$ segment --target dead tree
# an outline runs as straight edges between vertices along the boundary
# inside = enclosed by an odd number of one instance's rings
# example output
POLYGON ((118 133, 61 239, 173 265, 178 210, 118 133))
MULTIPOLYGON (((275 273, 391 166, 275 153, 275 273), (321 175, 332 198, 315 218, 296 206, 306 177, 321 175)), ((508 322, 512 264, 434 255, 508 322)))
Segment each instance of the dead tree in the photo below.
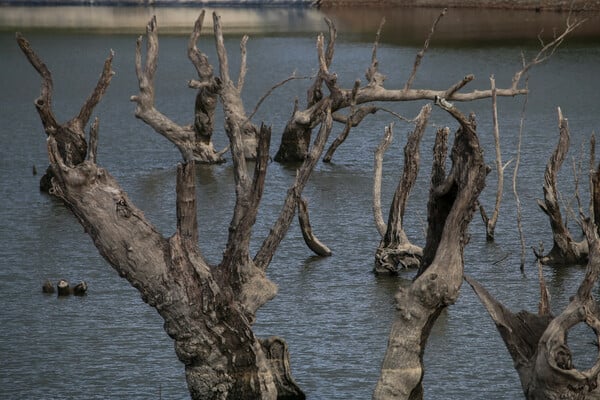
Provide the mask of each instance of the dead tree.
POLYGON ((514 362, 526 399, 534 400, 541 399, 597 399, 600 395, 598 388, 598 377, 600 373, 600 356, 589 370, 580 371, 573 363, 567 340, 569 330, 578 324, 584 323, 593 329, 600 339, 600 325, 598 305, 591 293, 600 271, 600 243, 598 239, 597 228, 591 220, 587 219, 583 224, 586 237, 589 243, 589 258, 585 276, 575 295, 565 309, 555 318, 550 313, 544 280, 540 279, 542 297, 538 314, 522 311, 514 314, 499 302, 480 284, 471 277, 464 277, 478 296, 493 320, 514 362))
POLYGON ((373 399, 423 399, 422 381, 424 373, 423 356, 428 336, 435 321, 442 310, 456 301, 463 278, 463 250, 468 241, 467 229, 476 208, 477 199, 485 184, 486 169, 480 144, 472 122, 455 107, 441 98, 435 102, 454 117, 460 125, 455 137, 451 153, 452 167, 447 175, 445 169, 445 162, 447 150, 447 131, 439 130, 436 138, 428 207, 428 233, 422 261, 418 274, 410 286, 400 288, 396 295, 396 312, 379 380, 374 393, 373 399))
MULTIPOLYGON (((64 157, 59 148, 64 148, 63 137, 50 130, 48 140, 48 154, 53 173, 52 190, 76 216, 102 255, 114 269, 140 291, 143 300, 156 309, 163 318, 165 331, 174 340, 176 354, 184 365, 190 394, 193 399, 303 399, 304 395, 291 378, 287 347, 281 338, 260 339, 253 334, 252 327, 258 309, 276 295, 277 288, 264 274, 294 215, 297 202, 324 147, 332 126, 331 107, 327 105, 320 119, 324 121, 310 153, 298 171, 296 180, 288 191, 282 211, 256 255, 252 258, 249 245, 263 190, 269 155, 270 129, 263 125, 258 132, 256 158, 253 174, 249 174, 244 148, 244 124, 228 116, 228 135, 234 167, 236 202, 229 228, 229 235, 220 264, 212 265, 205 260, 198 247, 199 235, 197 217, 195 163, 189 152, 182 152, 185 161, 178 165, 176 190, 177 230, 171 237, 163 237, 132 202, 109 172, 96 163, 97 123, 90 132, 88 159, 77 162, 64 157)), ((136 63, 140 77, 141 95, 133 100, 144 105, 142 97, 152 92, 145 77, 157 65, 151 61, 157 57, 154 17, 148 25, 146 71, 141 71, 141 51, 136 51, 136 63)), ((107 73, 103 74, 102 84, 107 85, 112 72, 108 61, 107 73)), ((51 96, 51 86, 45 80, 42 85, 51 96)), ((185 137, 190 142, 196 140, 192 134, 185 137)), ((186 148, 192 148, 192 143, 186 143, 186 148)))
POLYGON ((497 110, 497 101, 495 79, 492 75, 490 78, 492 93, 492 99, 493 133, 495 145, 495 160, 497 176, 497 184, 495 206, 490 218, 485 211, 484 206, 480 203, 480 213, 486 228, 486 239, 489 243, 494 240, 495 229, 499 215, 500 205, 502 198, 504 186, 504 171, 510 162, 503 165, 502 161, 500 145, 500 137, 497 110))
MULTIPOLYGON (((376 54, 379 37, 379 32, 376 38, 371 63, 367 69, 365 76, 367 83, 361 86, 361 82, 357 80, 352 88, 340 88, 335 80, 326 84, 330 92, 328 96, 310 97, 311 92, 322 94, 320 90, 314 90, 315 86, 321 85, 321 81, 315 81, 309 92, 309 100, 305 109, 300 110, 297 103, 281 137, 281 142, 275 158, 276 162, 295 162, 302 161, 307 153, 312 129, 320 123, 317 116, 322 115, 323 102, 327 97, 331 103, 334 119, 350 127, 358 125, 365 116, 381 109, 368 103, 379 102, 396 102, 426 100, 433 100, 441 97, 449 101, 470 101, 492 97, 492 90, 474 90, 470 92, 460 92, 466 85, 476 78, 472 75, 467 75, 446 89, 413 88, 413 83, 420 63, 429 45, 430 40, 441 17, 445 14, 445 9, 434 23, 422 51, 417 54, 411 74, 404 87, 397 89, 389 89, 384 87, 385 76, 379 72, 376 54), (352 107, 349 116, 340 116, 340 111, 352 107)), ((534 66, 547 60, 560 45, 568 34, 579 27, 586 20, 572 20, 568 18, 564 31, 547 44, 542 43, 542 47, 538 53, 518 71, 514 74, 510 88, 496 88, 496 96, 514 96, 528 93, 528 89, 519 87, 522 78, 534 66)), ((336 35, 331 33, 332 29, 330 24, 330 34, 326 61, 328 66, 331 64, 336 35)), ((327 154, 327 161, 331 160, 333 145, 327 154)), ((347 135, 346 131, 340 136, 347 135)))
POLYGON ((374 272, 380 274, 397 274, 400 268, 415 268, 419 267, 423 253, 421 247, 411 244, 403 228, 404 213, 410 192, 417 178, 420 160, 420 142, 424 134, 431 111, 431 104, 423 107, 415 120, 416 125, 414 130, 408 137, 404 150, 404 168, 390 206, 387 224, 383 223, 380 204, 381 178, 383 154, 391 141, 392 135, 392 125, 386 128, 385 135, 375 153, 375 172, 373 193, 375 217, 376 221, 381 221, 376 224, 382 239, 376 251, 374 272))
POLYGON ((246 57, 246 44, 249 36, 244 35, 240 43, 241 61, 237 84, 232 81, 230 76, 227 52, 225 47, 220 18, 216 13, 213 13, 213 24, 216 48, 220 67, 220 78, 221 84, 220 95, 224 110, 225 116, 225 130, 240 129, 242 141, 242 150, 246 159, 252 160, 256 158, 258 140, 259 128, 250 121, 246 114, 241 96, 247 70, 246 57))
MULTIPOLYGON (((50 70, 32 49, 29 43, 20 33, 16 33, 16 40, 23 53, 42 78, 41 93, 34 103, 41 120, 44 129, 47 135, 56 137, 59 143, 58 148, 65 163, 72 166, 81 163, 86 157, 88 150, 84 129, 88 122, 95 107, 101 99, 109 85, 113 74, 111 69, 112 61, 114 55, 112 51, 107 58, 97 84, 92 93, 85 102, 76 116, 64 123, 59 123, 56 119, 52 108, 53 80, 50 70)), ((49 167, 40 180, 40 189, 47 193, 51 188, 52 171, 49 167)))
POLYGON ((547 164, 544 177, 544 200, 538 200, 538 204, 541 209, 549 218, 553 236, 553 247, 545 256, 534 249, 535 256, 539 259, 542 264, 559 266, 566 265, 584 265, 587 263, 588 251, 588 241, 585 239, 579 242, 575 241, 570 231, 564 222, 560 208, 557 185, 557 175, 563 163, 569 147, 570 136, 567 119, 564 118, 560 108, 558 108, 559 132, 559 140, 557 145, 547 164))
POLYGON ((196 22, 188 43, 188 56, 197 70, 199 79, 190 81, 189 86, 198 89, 195 104, 194 124, 182 126, 177 124, 155 108, 154 80, 156 71, 159 47, 157 35, 157 25, 156 18, 152 18, 147 26, 146 64, 142 65, 142 36, 137 41, 135 62, 140 91, 138 95, 132 96, 130 100, 137 104, 135 116, 143 121, 174 144, 179 150, 185 162, 192 160, 202 163, 220 163, 225 161, 221 152, 215 151, 212 141, 215 113, 219 93, 221 89, 221 81, 213 75, 213 69, 205 55, 199 51, 196 45, 202 26, 204 15, 204 10, 196 22))

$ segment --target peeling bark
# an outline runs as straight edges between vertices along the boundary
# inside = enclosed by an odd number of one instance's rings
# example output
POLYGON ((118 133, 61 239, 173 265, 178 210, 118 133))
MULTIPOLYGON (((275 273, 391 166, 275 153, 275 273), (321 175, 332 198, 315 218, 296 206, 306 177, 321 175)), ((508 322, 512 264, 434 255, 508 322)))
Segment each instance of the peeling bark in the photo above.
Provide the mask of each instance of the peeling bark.
POLYGON ((383 363, 381 375, 374 393, 373 399, 423 399, 422 381, 424 372, 423 359, 424 350, 432 326, 442 310, 456 301, 463 278, 463 250, 468 240, 467 229, 474 212, 477 199, 485 183, 486 169, 478 139, 472 123, 453 106, 441 99, 435 102, 454 117, 460 125, 455 137, 451 155, 452 168, 446 177, 442 163, 445 159, 444 132, 439 130, 436 140, 434 162, 428 209, 428 225, 443 228, 429 230, 422 263, 418 274, 409 287, 399 289, 396 295, 397 309, 383 363))
POLYGON ((567 341, 568 331, 579 323, 584 323, 593 329, 598 337, 600 331, 599 308, 591 293, 600 271, 600 244, 594 223, 588 219, 583 222, 586 237, 589 242, 590 253, 585 276, 574 297, 562 313, 555 317, 550 314, 544 281, 540 274, 540 283, 542 298, 539 313, 535 314, 524 311, 514 314, 497 301, 482 285, 470 277, 464 277, 478 296, 495 323, 514 362, 526 399, 532 400, 543 399, 596 399, 600 397, 598 386, 598 377, 600 373, 600 356, 589 370, 579 371, 573 364, 567 341))
POLYGON ((588 244, 586 240, 577 243, 573 238, 569 230, 564 223, 561 214, 557 186, 557 175, 563 163, 569 147, 570 136, 567 119, 564 118, 560 109, 558 107, 559 131, 559 141, 556 148, 548 162, 545 170, 543 192, 544 190, 544 200, 538 200, 538 204, 542 211, 549 217, 553 235, 553 246, 548 254, 543 255, 534 250, 535 255, 543 264, 560 266, 567 265, 584 265, 587 263, 588 251, 588 244))
MULTIPOLYGON (((91 94, 82 106, 78 114, 63 124, 56 120, 52 106, 53 79, 50 71, 46 65, 35 52, 26 38, 21 33, 17 33, 16 38, 18 45, 31 64, 42 78, 41 93, 34 103, 45 131, 48 137, 52 136, 56 138, 62 159, 69 165, 76 165, 80 163, 86 158, 88 149, 84 130, 95 107, 100 101, 108 87, 114 74, 112 70, 112 61, 114 54, 112 50, 104 63, 103 69, 96 86, 91 94)), ((40 190, 47 192, 51 189, 52 170, 50 166, 40 180, 40 190)))
POLYGON ((397 274, 400 268, 418 268, 423 254, 422 248, 411 243, 406 234, 403 227, 404 215, 408 198, 417 178, 420 160, 420 143, 425 131, 431 111, 431 104, 423 107, 416 119, 416 127, 408 137, 404 150, 404 167, 390 207, 385 233, 376 251, 374 271, 379 274, 397 274))

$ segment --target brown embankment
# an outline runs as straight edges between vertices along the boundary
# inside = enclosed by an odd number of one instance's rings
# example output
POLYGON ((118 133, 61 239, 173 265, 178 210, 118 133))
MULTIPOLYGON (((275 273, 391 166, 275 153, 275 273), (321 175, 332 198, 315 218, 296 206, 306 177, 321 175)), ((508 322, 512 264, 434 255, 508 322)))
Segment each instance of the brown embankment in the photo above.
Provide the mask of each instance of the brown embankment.
POLYGON ((320 7, 325 8, 344 6, 401 7, 464 8, 512 9, 517 10, 556 11, 567 11, 600 10, 600 0, 561 0, 557 1, 547 0, 317 0, 316 2, 320 7))

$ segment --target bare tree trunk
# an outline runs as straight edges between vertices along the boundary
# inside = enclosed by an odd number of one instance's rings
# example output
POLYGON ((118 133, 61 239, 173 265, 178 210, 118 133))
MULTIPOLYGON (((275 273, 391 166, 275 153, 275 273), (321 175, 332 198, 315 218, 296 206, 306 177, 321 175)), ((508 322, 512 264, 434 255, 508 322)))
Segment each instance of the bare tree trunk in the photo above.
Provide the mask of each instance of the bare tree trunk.
POLYGON ((517 217, 516 217, 521 247, 520 262, 520 268, 521 272, 524 272, 525 262, 525 241, 522 226, 522 210, 520 198, 517 189, 517 180, 520 163, 523 129, 526 107, 528 99, 528 95, 525 95, 519 126, 519 130, 517 146, 517 151, 512 180, 513 195, 515 197, 517 217))
MULTIPOLYGON (((243 130, 235 121, 231 122, 228 131, 235 170, 236 202, 222 261, 217 265, 209 265, 199 251, 196 206, 195 170, 193 156, 187 151, 181 153, 187 161, 179 165, 177 171, 177 229, 173 237, 165 238, 146 219, 141 210, 137 209, 113 177, 96 163, 97 123, 90 133, 90 150, 87 160, 67 163, 60 150, 66 145, 60 142, 65 137, 49 132, 48 149, 50 164, 55 175, 52 190, 76 216, 104 258, 140 292, 144 301, 156 308, 165 321, 164 329, 175 342, 176 354, 185 366, 187 383, 192 399, 304 399, 304 395, 291 378, 287 346, 280 338, 260 339, 253 334, 252 327, 257 310, 276 295, 276 286, 266 278, 265 271, 289 225, 287 218, 279 218, 271 230, 269 246, 262 246, 259 262, 254 262, 249 251, 249 242, 262 194, 269 156, 270 129, 263 126, 259 129, 254 174, 250 177, 245 163, 243 130)), ((154 17, 148 26, 148 58, 145 71, 141 71, 140 39, 136 59, 141 88, 140 96, 133 99, 142 108, 148 103, 142 97, 153 94, 149 83, 156 65, 154 17)), ((296 181, 288 194, 295 210, 295 200, 300 196, 315 163, 307 161, 300 167, 296 181)), ((331 111, 323 120, 329 121, 318 136, 318 144, 313 151, 317 160, 320 156, 331 127, 331 111)), ((195 135, 187 135, 182 145, 190 149, 195 135)), ((102 76, 108 80, 112 74, 108 60, 108 72, 102 76)), ((154 118, 161 115, 153 111, 147 116, 154 118)), ((157 118, 158 123, 169 124, 168 120, 157 118)), ((51 96, 51 86, 44 86, 51 96)))
POLYGON ((515 315, 496 300, 473 278, 465 277, 486 308, 496 325, 514 362, 526 399, 532 400, 545 399, 596 399, 600 397, 598 386, 598 376, 600 372, 600 356, 589 370, 581 371, 574 367, 567 341, 568 331, 577 324, 584 323, 593 329, 598 337, 600 330, 599 310, 596 301, 592 295, 592 290, 600 271, 600 243, 598 239, 596 226, 589 219, 583 223, 590 249, 589 260, 585 276, 576 294, 560 315, 552 317, 549 312, 549 306, 544 281, 540 279, 542 298, 539 314, 533 314, 523 310, 515 315))
POLYGON ((380 378, 374 393, 373 399, 423 399, 422 381, 424 372, 423 353, 432 326, 442 310, 456 301, 463 278, 463 250, 468 240, 467 227, 473 215, 478 197, 485 184, 486 169, 476 133, 471 122, 454 107, 442 99, 436 102, 460 123, 452 150, 452 167, 447 177, 444 169, 446 133, 442 130, 437 133, 428 210, 428 223, 429 229, 422 263, 418 275, 409 287, 399 289, 396 295, 397 310, 391 331, 380 378))
MULTIPOLYGON (((431 111, 431 104, 423 107, 416 119, 416 125, 414 130, 408 137, 404 150, 404 168, 393 198, 384 235, 376 251, 374 272, 379 273, 396 274, 400 268, 419 268, 423 253, 421 248, 412 244, 409 240, 403 228, 403 222, 407 201, 418 174, 420 159, 420 143, 425 131, 431 111)), ((380 171, 380 167, 375 169, 380 171)), ((389 129, 391 133, 391 125, 389 129)))
POLYGON ((584 265, 587 263, 588 251, 588 244, 586 240, 579 242, 574 241, 570 232, 563 221, 558 200, 557 179, 557 175, 568 151, 570 137, 567 120, 563 116, 560 108, 558 108, 559 130, 559 142, 546 167, 544 179, 544 201, 538 200, 538 204, 544 213, 549 217, 553 235, 553 246, 549 253, 545 255, 540 254, 534 249, 535 256, 544 264, 549 265, 584 265))
POLYGON ((593 133, 590 140, 590 217, 595 223, 600 233, 600 163, 597 167, 595 164, 595 136, 593 133))
MULTIPOLYGON (((84 130, 95 107, 101 99, 109 85, 114 73, 111 68, 114 52, 110 53, 104 64, 104 68, 92 93, 85 102, 76 116, 62 124, 57 121, 52 106, 53 82, 51 72, 45 64, 32 49, 29 43, 21 34, 17 32, 16 39, 19 46, 31 64, 42 77, 41 94, 35 101, 35 106, 47 135, 56 137, 58 142, 58 149, 63 159, 69 165, 77 165, 85 159, 88 150, 84 130)), ((51 188, 52 171, 50 167, 40 180, 40 189, 47 193, 51 188)))
POLYGON ((486 225, 486 240, 489 242, 494 241, 495 228, 498 219, 503 192, 504 184, 504 171, 507 165, 503 165, 502 162, 500 144, 500 137, 497 110, 497 101, 495 80, 493 76, 490 78, 492 94, 493 133, 495 145, 495 160, 497 175, 497 184, 495 206, 491 218, 488 217, 484 209, 483 205, 480 204, 480 212, 485 225, 486 225))

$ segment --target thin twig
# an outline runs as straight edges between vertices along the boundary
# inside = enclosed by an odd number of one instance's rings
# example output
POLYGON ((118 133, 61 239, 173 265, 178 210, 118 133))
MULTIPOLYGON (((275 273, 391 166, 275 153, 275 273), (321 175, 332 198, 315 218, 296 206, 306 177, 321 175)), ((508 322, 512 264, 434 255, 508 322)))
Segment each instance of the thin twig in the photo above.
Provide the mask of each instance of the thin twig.
POLYGON ((404 90, 408 90, 412 85, 416 76, 417 71, 420 64, 429 46, 431 40, 435 31, 437 25, 441 19, 447 12, 447 8, 444 8, 432 25, 428 36, 424 43, 423 47, 417 54, 414 62, 413 69, 404 87, 404 90))

